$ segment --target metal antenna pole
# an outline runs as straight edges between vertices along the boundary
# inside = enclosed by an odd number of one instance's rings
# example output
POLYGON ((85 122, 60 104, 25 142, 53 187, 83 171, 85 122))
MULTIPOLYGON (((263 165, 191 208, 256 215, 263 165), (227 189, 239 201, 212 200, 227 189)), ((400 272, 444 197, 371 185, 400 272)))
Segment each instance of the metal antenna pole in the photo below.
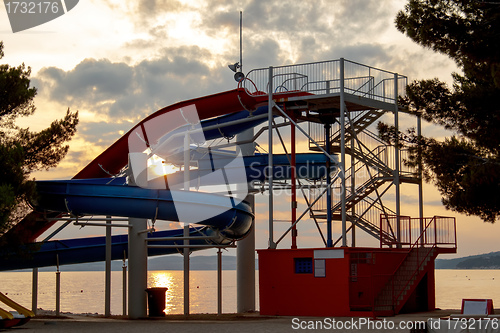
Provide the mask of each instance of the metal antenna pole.
POLYGON ((240 71, 243 72, 242 65, 242 11, 240 11, 240 63, 239 61, 240 67, 240 71))

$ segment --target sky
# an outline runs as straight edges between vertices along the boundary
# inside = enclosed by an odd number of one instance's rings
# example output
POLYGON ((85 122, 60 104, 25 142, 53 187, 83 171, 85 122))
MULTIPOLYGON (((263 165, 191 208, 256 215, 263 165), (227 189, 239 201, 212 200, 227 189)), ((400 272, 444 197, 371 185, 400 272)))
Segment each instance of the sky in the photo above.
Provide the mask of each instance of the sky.
MULTIPOLYGON (((258 68, 343 58, 407 76, 410 81, 436 77, 451 84, 451 73, 458 69, 450 59, 418 45, 395 29, 394 19, 398 11, 404 8, 405 0, 368 1, 364 0, 241 1, 113 0, 80 0, 76 7, 59 18, 23 32, 12 33, 5 8, 0 5, 0 32, 5 54, 1 62, 15 67, 23 63, 32 68, 31 83, 39 90, 35 102, 38 110, 34 116, 20 120, 19 124, 35 130, 46 128, 55 118, 61 118, 68 108, 79 112, 80 120, 77 134, 71 142, 69 154, 58 167, 48 172, 34 173, 36 179, 69 179, 141 119, 159 109, 179 101, 233 89, 237 86, 227 65, 239 61, 239 11, 243 11, 243 72, 258 68)), ((500 226, 484 223, 478 218, 458 214, 444 209, 438 192, 430 183, 424 186, 425 216, 441 215, 457 217, 458 257, 499 250, 497 237, 500 226)), ((257 248, 267 248, 267 195, 257 195, 257 248)), ((312 220, 304 220, 299 228, 299 247, 321 247, 312 220)), ((417 215, 417 190, 415 186, 405 185, 402 198, 402 214, 417 215)), ((74 227, 61 232, 60 238, 102 235, 105 230, 80 230, 74 227)), ((450 134, 438 127, 424 122, 423 134, 440 138, 450 134)), ((289 219, 288 205, 280 205, 277 218, 289 219)), ((359 243, 373 245, 373 240, 359 234, 359 243)), ((411 125, 414 119, 403 119, 402 123, 411 125)), ((335 223, 334 232, 339 232, 341 224, 335 223)), ((276 228, 282 230, 287 226, 281 225, 276 228)))

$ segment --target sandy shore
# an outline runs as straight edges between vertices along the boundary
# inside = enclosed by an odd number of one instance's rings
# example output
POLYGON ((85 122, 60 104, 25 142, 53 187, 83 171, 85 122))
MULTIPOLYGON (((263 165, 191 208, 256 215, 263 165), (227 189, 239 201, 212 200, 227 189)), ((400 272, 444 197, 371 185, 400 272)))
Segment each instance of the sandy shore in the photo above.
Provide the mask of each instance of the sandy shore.
POLYGON ((406 314, 390 317, 373 319, 365 318, 361 319, 357 318, 278 317, 262 316, 255 314, 242 315, 238 314, 224 314, 220 316, 213 314, 197 314, 188 316, 180 315, 169 315, 164 318, 154 319, 131 320, 118 316, 107 318, 96 315, 86 315, 64 314, 60 318, 49 314, 41 314, 23 326, 10 330, 24 333, 39 332, 67 332, 122 333, 187 332, 205 333, 214 332, 246 332, 250 333, 273 332, 294 332, 313 329, 318 331, 353 332, 411 332, 407 325, 411 323, 427 321, 428 318, 436 318, 445 317, 453 313, 458 313, 458 310, 437 310, 437 311, 413 314, 406 314), (401 328, 402 323, 405 327, 401 328))

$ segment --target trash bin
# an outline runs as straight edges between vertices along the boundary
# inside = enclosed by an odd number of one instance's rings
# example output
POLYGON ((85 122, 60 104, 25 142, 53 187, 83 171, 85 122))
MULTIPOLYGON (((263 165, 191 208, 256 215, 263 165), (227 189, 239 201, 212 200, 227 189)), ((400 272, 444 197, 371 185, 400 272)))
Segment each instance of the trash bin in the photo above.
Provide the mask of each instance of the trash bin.
POLYGON ((169 289, 165 287, 154 287, 152 288, 147 288, 146 291, 148 293, 148 297, 149 317, 165 317, 164 308, 165 310, 166 291, 169 289))

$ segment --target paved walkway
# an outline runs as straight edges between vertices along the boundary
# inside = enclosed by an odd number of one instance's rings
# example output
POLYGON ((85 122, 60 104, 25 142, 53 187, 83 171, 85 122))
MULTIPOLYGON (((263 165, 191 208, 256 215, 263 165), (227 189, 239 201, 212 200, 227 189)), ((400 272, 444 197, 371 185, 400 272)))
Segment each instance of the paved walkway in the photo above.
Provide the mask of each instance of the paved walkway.
POLYGON ((20 327, 11 329, 8 331, 22 333, 41 332, 48 333, 65 332, 77 333, 82 332, 105 333, 153 333, 157 332, 208 333, 215 332, 219 333, 228 332, 246 333, 285 332, 294 332, 308 330, 339 332, 410 332, 409 325, 419 321, 423 322, 430 318, 437 318, 446 316, 457 311, 451 310, 440 310, 432 312, 413 314, 408 314, 376 319, 359 318, 273 317, 261 317, 257 315, 225 315, 221 316, 211 315, 192 315, 189 320, 181 316, 168 316, 164 319, 155 319, 133 320, 114 318, 106 318, 78 315, 72 315, 62 319, 49 316, 34 319, 20 327))

